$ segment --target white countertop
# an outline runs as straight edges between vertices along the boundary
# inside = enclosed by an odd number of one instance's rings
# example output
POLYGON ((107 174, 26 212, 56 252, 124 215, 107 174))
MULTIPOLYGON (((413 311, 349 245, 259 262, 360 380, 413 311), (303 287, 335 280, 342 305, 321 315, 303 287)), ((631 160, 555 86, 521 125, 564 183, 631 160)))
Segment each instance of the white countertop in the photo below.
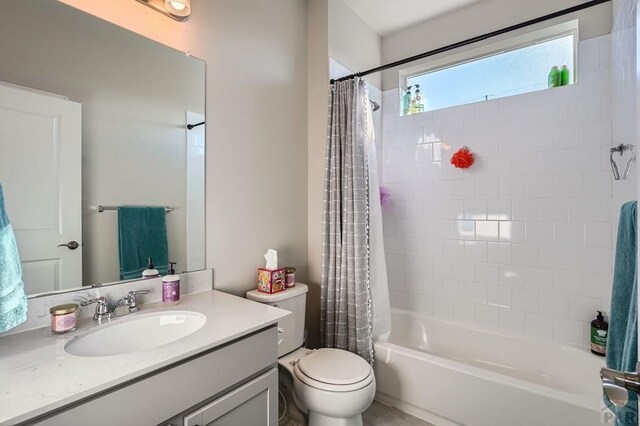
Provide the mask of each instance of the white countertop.
MULTIPOLYGON (((101 327, 91 319, 80 320, 76 331, 62 335, 53 335, 48 327, 0 337, 0 425, 13 425, 60 408, 92 395, 226 343, 273 324, 288 316, 289 312, 214 290, 182 296, 179 305, 167 306, 160 302, 141 306, 140 313, 179 310, 195 311, 204 314, 207 318, 205 325, 198 331, 180 340, 147 351, 103 357, 80 357, 68 354, 64 350, 64 346, 70 339, 95 327, 101 327)), ((120 318, 127 319, 139 314, 132 314, 120 318)))

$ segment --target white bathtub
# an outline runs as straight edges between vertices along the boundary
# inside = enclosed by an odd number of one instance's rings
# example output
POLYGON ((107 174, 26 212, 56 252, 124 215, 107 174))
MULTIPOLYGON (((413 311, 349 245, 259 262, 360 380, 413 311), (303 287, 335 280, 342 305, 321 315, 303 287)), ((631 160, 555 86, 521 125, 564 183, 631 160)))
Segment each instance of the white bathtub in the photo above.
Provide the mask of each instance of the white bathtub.
POLYGON ((475 426, 601 426, 602 392, 598 373, 605 360, 583 349, 548 342, 498 335, 394 309, 392 313, 392 332, 375 342, 376 360, 377 399, 401 409, 438 426, 458 425, 475 426))

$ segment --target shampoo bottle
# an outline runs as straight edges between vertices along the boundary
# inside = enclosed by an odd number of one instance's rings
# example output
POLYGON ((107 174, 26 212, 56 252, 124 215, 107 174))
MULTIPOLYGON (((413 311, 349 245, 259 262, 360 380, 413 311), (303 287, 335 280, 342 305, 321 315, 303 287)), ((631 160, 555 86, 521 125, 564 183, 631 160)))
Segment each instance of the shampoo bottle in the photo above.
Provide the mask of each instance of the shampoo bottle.
POLYGON ((424 104, 422 94, 420 90, 420 85, 416 84, 415 98, 414 109, 413 113, 419 113, 424 112, 424 104))
POLYGON ((560 69, 556 66, 553 66, 550 71, 548 75, 548 87, 551 88, 559 87, 561 84, 561 73, 560 69))
POLYGON ((151 257, 149 257, 148 260, 148 264, 147 269, 145 269, 142 273, 142 279, 147 279, 156 278, 160 276, 159 271, 155 268, 151 257))
POLYGON ((603 316, 601 311, 597 311, 598 313, 597 318, 592 321, 591 324, 590 341, 591 339, 591 352, 597 355, 602 356, 606 356, 606 351, 608 332, 608 324, 605 320, 603 316))
POLYGON ((412 86, 408 86, 405 95, 403 96, 402 107, 402 112, 403 116, 409 115, 411 113, 410 108, 411 110, 412 91, 411 93, 412 86))
POLYGON ((162 279, 162 299, 165 304, 174 305, 178 304, 180 299, 180 277, 176 274, 174 269, 176 262, 169 262, 170 264, 168 275, 162 279))
POLYGON ((565 86, 570 84, 570 72, 567 66, 563 65, 560 71, 561 79, 561 86, 565 86))

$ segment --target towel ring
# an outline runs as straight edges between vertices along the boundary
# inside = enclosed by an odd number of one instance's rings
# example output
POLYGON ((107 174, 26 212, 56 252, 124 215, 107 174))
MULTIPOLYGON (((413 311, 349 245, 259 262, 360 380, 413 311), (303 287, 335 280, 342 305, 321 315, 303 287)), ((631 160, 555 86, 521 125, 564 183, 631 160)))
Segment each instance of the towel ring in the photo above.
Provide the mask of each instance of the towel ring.
POLYGON ((622 157, 625 151, 629 151, 633 153, 626 166, 622 177, 623 181, 627 179, 636 160, 636 155, 634 151, 634 146, 630 144, 621 144, 611 148, 610 151, 610 162, 613 174, 615 180, 620 180, 621 176, 616 162, 614 159, 614 153, 620 153, 620 157, 622 157))

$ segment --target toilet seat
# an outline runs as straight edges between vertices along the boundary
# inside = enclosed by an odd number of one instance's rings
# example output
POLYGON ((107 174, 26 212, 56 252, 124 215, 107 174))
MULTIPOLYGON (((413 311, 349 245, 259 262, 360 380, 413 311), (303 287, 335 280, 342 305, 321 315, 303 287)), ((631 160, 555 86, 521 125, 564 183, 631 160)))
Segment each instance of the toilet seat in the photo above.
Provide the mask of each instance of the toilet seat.
POLYGON ((294 375, 303 383, 317 389, 336 392, 352 392, 368 386, 374 379, 373 369, 364 359, 352 353, 342 350, 325 348, 317 350, 301 359, 294 365, 294 375))

